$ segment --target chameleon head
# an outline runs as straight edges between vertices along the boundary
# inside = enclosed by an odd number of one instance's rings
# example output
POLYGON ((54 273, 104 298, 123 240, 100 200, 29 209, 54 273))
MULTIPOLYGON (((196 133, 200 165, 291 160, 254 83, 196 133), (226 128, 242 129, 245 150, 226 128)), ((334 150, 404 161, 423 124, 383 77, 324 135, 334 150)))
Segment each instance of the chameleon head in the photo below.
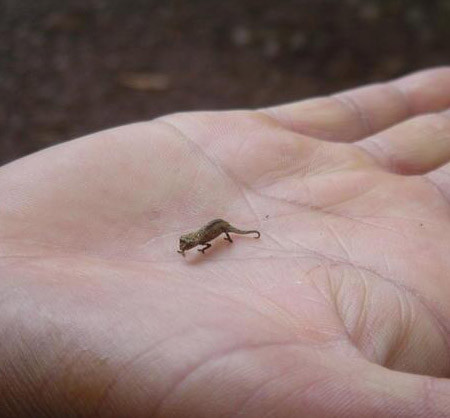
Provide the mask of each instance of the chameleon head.
POLYGON ((188 250, 196 246, 198 244, 193 240, 191 239, 189 235, 184 235, 180 237, 180 238, 179 244, 180 252, 184 253, 184 251, 188 250))

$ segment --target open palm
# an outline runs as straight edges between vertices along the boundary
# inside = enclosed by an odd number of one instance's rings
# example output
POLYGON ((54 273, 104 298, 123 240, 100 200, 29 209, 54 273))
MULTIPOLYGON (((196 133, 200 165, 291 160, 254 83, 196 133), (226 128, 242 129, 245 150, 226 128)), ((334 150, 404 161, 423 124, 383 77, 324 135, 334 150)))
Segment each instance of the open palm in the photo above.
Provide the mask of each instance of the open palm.
POLYGON ((54 147, 0 168, 0 382, 0 416, 247 417, 286 417, 445 416, 450 410, 450 306, 450 112, 450 69, 425 71, 384 85, 370 86, 332 96, 256 111, 212 112, 178 114, 102 132, 54 147), (259 229, 261 239, 236 235, 233 243, 217 238, 204 254, 191 249, 183 259, 177 252, 179 235, 196 229, 214 218, 223 218, 240 229, 259 229))

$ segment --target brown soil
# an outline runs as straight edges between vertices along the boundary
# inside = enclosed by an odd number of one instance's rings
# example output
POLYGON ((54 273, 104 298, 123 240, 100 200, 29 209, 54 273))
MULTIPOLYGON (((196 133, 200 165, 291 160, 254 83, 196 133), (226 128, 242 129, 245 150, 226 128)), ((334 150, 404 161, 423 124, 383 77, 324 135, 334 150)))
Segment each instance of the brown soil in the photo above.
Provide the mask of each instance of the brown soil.
POLYGON ((348 87, 393 77, 421 68, 450 63, 450 1, 434 0, 364 0, 231 0, 227 1, 201 0, 184 1, 123 0, 0 0, 0 164, 55 143, 113 126, 151 118, 174 111, 265 106, 331 92, 348 87))

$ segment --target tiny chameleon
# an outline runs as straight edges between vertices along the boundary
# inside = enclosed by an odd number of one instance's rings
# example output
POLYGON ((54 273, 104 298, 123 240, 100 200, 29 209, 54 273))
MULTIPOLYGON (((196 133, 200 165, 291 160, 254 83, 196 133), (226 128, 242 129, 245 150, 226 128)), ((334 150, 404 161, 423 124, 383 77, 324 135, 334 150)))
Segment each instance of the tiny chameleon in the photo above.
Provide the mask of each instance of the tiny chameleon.
POLYGON ((181 236, 179 242, 179 248, 178 252, 184 256, 186 251, 200 245, 205 246, 197 250, 203 253, 212 245, 209 242, 223 233, 227 236, 224 239, 232 243, 233 241, 228 233, 242 234, 240 235, 253 233, 258 235, 254 238, 260 238, 260 232, 256 230, 250 230, 246 231, 235 228, 227 222, 221 219, 214 219, 196 231, 186 234, 181 236))

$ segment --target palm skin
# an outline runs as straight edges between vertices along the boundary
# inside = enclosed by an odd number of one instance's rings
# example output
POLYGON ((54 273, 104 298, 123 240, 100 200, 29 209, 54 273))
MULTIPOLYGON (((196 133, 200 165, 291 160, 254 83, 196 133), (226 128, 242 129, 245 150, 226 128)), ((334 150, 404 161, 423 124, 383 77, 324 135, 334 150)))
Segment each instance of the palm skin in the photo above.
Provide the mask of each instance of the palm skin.
POLYGON ((51 148, 0 168, 0 298, 0 416, 211 417, 301 417, 444 416, 450 413, 450 326, 450 165, 450 124, 445 113, 450 103, 450 70, 439 69, 413 75, 391 84, 356 90, 331 99, 319 99, 254 112, 246 111, 179 114, 103 132, 51 148), (204 255, 192 249, 183 259, 177 252, 178 237, 215 218, 222 218, 241 229, 260 229, 261 239, 237 235, 232 244, 218 237, 204 255))

